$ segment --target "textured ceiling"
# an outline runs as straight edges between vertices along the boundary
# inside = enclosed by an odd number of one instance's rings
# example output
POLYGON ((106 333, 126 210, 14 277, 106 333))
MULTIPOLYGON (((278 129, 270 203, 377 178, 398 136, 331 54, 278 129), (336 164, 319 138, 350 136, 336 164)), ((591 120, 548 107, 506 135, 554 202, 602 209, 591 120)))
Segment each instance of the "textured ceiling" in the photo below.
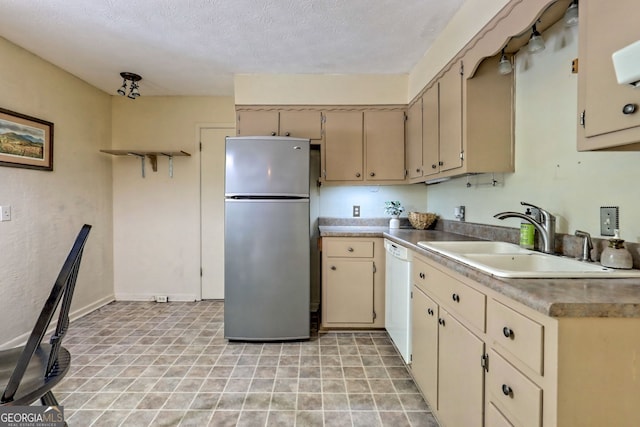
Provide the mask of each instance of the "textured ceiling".
POLYGON ((30 51, 106 92, 114 93, 121 83, 119 72, 130 71, 142 75, 141 89, 142 95, 233 95, 233 74, 250 73, 329 74, 406 74, 418 62, 464 0, 0 0, 0 36, 30 51))

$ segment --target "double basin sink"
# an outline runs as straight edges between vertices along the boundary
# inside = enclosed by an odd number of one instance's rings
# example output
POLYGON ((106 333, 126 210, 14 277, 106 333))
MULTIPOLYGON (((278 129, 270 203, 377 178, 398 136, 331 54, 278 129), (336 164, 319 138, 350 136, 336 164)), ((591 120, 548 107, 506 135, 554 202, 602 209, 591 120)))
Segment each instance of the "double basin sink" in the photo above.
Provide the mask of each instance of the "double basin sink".
POLYGON ((436 241, 432 242, 420 241, 417 245, 430 250, 445 255, 465 264, 497 277, 514 278, 619 278, 640 277, 640 270, 624 270, 608 268, 596 263, 589 263, 570 258, 543 253, 525 249, 512 243, 493 241, 436 241))

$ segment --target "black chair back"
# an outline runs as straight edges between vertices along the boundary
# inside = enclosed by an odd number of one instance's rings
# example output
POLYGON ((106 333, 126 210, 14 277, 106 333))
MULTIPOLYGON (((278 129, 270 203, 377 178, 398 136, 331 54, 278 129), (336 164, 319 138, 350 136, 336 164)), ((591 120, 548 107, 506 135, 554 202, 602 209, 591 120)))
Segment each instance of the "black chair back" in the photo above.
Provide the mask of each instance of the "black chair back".
POLYGON ((0 402, 4 404, 13 400, 31 360, 40 346, 56 310, 62 301, 59 313, 56 329, 50 340, 51 345, 44 377, 55 375, 58 364, 58 356, 63 338, 68 328, 69 322, 69 313, 83 251, 91 226, 85 224, 81 229, 69 254, 59 274, 51 292, 42 310, 27 342, 21 354, 4 391, 0 402))

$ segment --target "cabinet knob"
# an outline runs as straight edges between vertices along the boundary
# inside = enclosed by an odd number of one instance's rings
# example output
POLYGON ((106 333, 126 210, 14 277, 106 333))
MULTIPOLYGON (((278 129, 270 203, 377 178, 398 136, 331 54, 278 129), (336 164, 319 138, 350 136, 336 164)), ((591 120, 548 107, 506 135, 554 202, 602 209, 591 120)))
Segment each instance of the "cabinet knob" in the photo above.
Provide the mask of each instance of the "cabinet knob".
POLYGON ((637 105, 632 103, 630 103, 625 105, 624 105, 622 110, 623 114, 627 115, 635 113, 637 109, 637 105))
POLYGON ((275 136, 278 134, 275 132, 271 132, 271 136, 275 136))
POLYGON ((416 171, 416 173, 420 173, 421 169, 420 171, 420 168, 417 168, 416 171))
POLYGON ((458 303, 460 302, 460 298, 458 294, 454 293, 453 295, 452 293, 452 297, 453 301, 458 303))
POLYGON ((503 335, 507 338, 513 338, 514 334, 513 330, 512 330, 508 327, 505 326, 503 329, 503 335))
POLYGON ((354 249, 352 247, 348 247, 348 252, 354 252, 354 249))
POLYGON ((285 136, 289 137, 290 136, 290 132, 286 132, 285 135, 285 136))
POLYGON ((504 384, 503 384, 501 388, 502 388, 502 393, 506 396, 512 396, 513 392, 513 390, 508 385, 504 384))
POLYGON ((334 266, 331 266, 330 269, 334 271, 338 269, 334 266))
POLYGON ((374 172, 370 172, 369 176, 370 175, 372 177, 376 176, 375 175, 375 173, 374 172))
POLYGON ((432 169, 436 169, 437 167, 437 165, 435 164, 433 164, 431 165, 432 169))
POLYGON ((361 175, 358 171, 355 175, 355 176, 359 178, 361 175))
POLYGON ((441 326, 445 326, 445 320, 443 318, 439 318, 438 321, 438 322, 441 326))
POLYGON ((430 308, 428 308, 427 313, 428 315, 432 316, 434 315, 434 311, 430 308))
POLYGON ((421 279, 425 279, 425 275, 422 271, 421 273, 420 271, 419 276, 421 279))

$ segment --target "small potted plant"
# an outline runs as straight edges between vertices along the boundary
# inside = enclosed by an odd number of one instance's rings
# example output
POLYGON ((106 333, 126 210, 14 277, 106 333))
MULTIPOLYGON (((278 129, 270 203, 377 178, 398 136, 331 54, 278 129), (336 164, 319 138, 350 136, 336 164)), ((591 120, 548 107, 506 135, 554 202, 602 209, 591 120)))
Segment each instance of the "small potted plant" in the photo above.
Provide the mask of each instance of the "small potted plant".
POLYGON ((399 216, 404 211, 404 207, 402 206, 400 201, 385 201, 385 213, 392 216, 389 224, 389 228, 394 229, 399 228, 400 224, 399 216))

